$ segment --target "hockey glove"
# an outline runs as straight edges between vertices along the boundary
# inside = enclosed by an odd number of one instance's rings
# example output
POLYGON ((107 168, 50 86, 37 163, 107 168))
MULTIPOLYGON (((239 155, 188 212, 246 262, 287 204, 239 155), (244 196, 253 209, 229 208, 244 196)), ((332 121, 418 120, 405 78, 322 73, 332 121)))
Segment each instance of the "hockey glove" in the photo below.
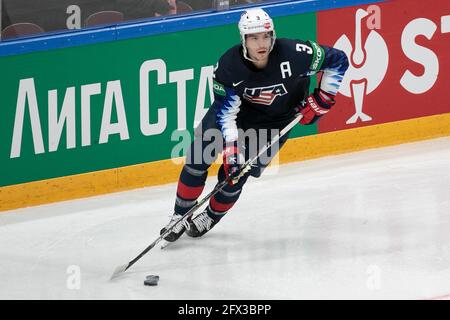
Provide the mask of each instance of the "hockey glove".
POLYGON ((302 119, 300 120, 300 124, 305 125, 314 124, 322 115, 326 114, 329 110, 335 103, 334 96, 318 88, 316 88, 313 93, 306 98, 298 108, 299 112, 303 115, 302 119))
POLYGON ((223 155, 223 162, 225 174, 227 179, 231 175, 232 179, 230 182, 231 185, 237 183, 239 179, 238 176, 240 172, 240 167, 243 163, 243 157, 240 153, 238 148, 237 141, 228 143, 224 146, 223 155))

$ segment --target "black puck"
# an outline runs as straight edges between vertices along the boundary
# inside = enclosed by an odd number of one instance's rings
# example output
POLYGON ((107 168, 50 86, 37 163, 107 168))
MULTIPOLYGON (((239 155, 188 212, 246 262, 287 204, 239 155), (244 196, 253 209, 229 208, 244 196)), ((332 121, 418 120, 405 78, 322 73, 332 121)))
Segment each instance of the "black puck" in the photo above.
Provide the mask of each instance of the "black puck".
POLYGON ((158 275, 149 275, 146 278, 145 282, 144 280, 144 285, 151 286, 156 286, 158 285, 159 277, 158 275))

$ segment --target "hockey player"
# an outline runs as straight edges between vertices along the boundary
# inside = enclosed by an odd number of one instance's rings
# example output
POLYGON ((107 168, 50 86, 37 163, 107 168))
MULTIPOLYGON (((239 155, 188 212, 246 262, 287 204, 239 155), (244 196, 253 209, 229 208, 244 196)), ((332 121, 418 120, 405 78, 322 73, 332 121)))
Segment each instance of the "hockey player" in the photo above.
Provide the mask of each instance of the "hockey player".
MULTIPOLYGON (((219 170, 218 177, 219 183, 229 176, 235 177, 239 174, 240 164, 252 156, 249 152, 248 142, 239 140, 239 132, 254 129, 258 131, 276 129, 280 130, 293 120, 298 112, 302 113, 301 125, 313 124, 335 104, 335 98, 348 65, 348 60, 344 52, 309 41, 276 38, 273 21, 265 11, 259 8, 243 11, 238 25, 242 43, 231 48, 219 59, 214 75, 214 101, 201 123, 199 135, 195 138, 187 155, 185 164, 180 175, 177 190, 174 213, 168 225, 161 230, 161 234, 194 206, 204 187, 208 169, 213 161, 207 161, 202 157, 194 157, 195 149, 203 151, 212 143, 203 134, 206 130, 215 128, 221 131, 223 147, 223 163, 219 170), (323 72, 319 86, 309 95, 310 76, 323 72)), ((209 200, 209 204, 205 210, 193 218, 178 224, 163 238, 171 243, 176 240, 186 231, 187 235, 193 237, 200 237, 216 225, 237 201, 249 176, 259 177, 267 164, 259 161, 239 179, 234 179, 209 200)), ((289 136, 285 135, 279 140, 279 148, 283 145, 289 136)), ((269 161, 278 150, 272 149, 269 161)))

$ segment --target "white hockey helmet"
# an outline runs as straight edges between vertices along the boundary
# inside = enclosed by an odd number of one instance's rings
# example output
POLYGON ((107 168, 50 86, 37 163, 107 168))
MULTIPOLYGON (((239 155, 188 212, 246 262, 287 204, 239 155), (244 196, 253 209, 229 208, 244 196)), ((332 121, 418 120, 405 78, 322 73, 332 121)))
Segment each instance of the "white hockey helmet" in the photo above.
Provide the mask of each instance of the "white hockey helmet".
POLYGON ((245 36, 249 34, 259 33, 264 32, 272 32, 272 43, 270 51, 272 51, 276 38, 273 21, 267 13, 263 9, 259 8, 252 8, 244 11, 241 16, 238 26, 240 32, 243 49, 244 57, 249 60, 252 61, 247 55, 247 49, 245 43, 245 36))

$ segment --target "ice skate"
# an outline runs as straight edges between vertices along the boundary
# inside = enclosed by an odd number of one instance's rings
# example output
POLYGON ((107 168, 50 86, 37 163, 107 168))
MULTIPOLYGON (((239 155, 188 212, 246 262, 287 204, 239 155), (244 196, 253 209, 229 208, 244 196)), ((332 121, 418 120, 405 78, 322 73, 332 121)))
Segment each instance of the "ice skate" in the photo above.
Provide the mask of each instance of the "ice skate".
POLYGON ((208 212, 206 208, 204 211, 195 217, 189 222, 189 226, 186 231, 186 234, 191 237, 200 237, 207 233, 210 230, 219 222, 220 218, 216 219, 211 218, 208 214, 208 212))
MULTIPOLYGON (((189 220, 188 222, 189 218, 179 223, 173 228, 171 230, 163 239, 168 242, 173 242, 177 240, 186 230, 186 228, 189 228, 189 220)), ((165 227, 161 229, 160 234, 161 235, 169 228, 180 220, 184 216, 174 213, 170 221, 165 227)))

